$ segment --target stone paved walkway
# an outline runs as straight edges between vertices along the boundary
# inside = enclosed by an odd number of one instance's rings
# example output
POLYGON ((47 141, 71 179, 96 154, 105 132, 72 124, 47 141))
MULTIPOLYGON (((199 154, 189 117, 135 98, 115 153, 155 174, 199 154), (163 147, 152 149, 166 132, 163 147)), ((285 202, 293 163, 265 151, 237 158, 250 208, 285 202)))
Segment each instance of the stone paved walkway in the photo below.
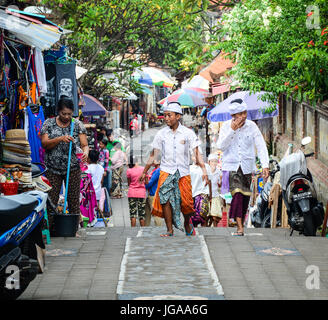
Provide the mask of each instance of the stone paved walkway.
POLYGON ((164 238, 160 238, 158 234, 166 232, 166 228, 153 228, 150 227, 141 229, 136 238, 128 238, 124 257, 123 258, 119 284, 117 293, 119 299, 132 299, 152 296, 153 297, 185 299, 186 295, 190 299, 200 299, 204 297, 211 299, 223 299, 223 291, 212 264, 205 241, 203 236, 186 237, 184 233, 177 231, 173 237, 164 238))

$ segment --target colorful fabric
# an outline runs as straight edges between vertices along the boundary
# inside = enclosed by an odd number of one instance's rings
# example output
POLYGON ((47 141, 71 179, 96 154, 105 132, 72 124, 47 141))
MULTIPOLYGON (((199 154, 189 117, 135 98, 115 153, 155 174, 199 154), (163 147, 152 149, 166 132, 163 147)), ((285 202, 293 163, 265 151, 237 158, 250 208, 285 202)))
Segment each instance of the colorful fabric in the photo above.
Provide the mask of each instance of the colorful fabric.
POLYGON ((111 196, 116 197, 122 196, 122 179, 123 167, 118 167, 120 168, 114 169, 112 171, 112 185, 111 190, 110 192, 111 196))
POLYGON ((158 185, 158 181, 160 173, 160 168, 156 168, 151 174, 151 177, 149 181, 145 186, 148 191, 150 196, 154 196, 156 192, 158 185))
POLYGON ((104 168, 104 170, 108 172, 110 170, 109 165, 109 153, 108 149, 104 148, 105 149, 100 149, 99 157, 99 161, 98 161, 100 165, 104 168))
POLYGON ((173 224, 177 229, 184 230, 181 223, 180 214, 181 212, 186 215, 189 214, 194 214, 193 200, 191 190, 191 180, 189 175, 181 177, 178 170, 172 175, 165 172, 161 171, 159 176, 158 187, 156 192, 154 201, 153 206, 152 214, 159 217, 164 218, 162 207, 162 205, 167 203, 169 200, 172 207, 172 214, 173 224))
MULTIPOLYGON (((79 169, 70 171, 69 180, 70 181, 67 196, 68 205, 68 209, 69 213, 80 214, 80 192, 81 170, 79 169)), ((62 187, 63 180, 66 186, 66 174, 62 175, 57 175, 50 171, 46 171, 46 176, 52 185, 52 189, 48 193, 48 195, 54 205, 57 206, 60 192, 62 187)), ((47 207, 48 213, 53 213, 53 209, 49 206, 47 207)), ((49 226, 51 218, 49 214, 49 226)))
POLYGON ((27 109, 28 119, 29 124, 28 125, 29 129, 28 134, 28 139, 30 144, 32 155, 31 153, 32 162, 43 162, 44 158, 44 149, 42 148, 41 141, 41 130, 45 119, 42 106, 39 107, 39 112, 35 115, 31 110, 29 106, 25 109, 27 109))
POLYGON ((207 194, 199 194, 201 195, 197 195, 194 199, 194 203, 195 215, 192 216, 191 219, 194 226, 195 228, 199 224, 204 224, 208 215, 209 215, 210 204, 209 197, 207 194))
POLYGON ((91 174, 87 174, 81 179, 80 188, 81 197, 80 202, 80 206, 81 214, 85 217, 89 218, 89 223, 91 223, 94 219, 96 215, 97 205, 96 195, 92 181, 92 178, 91 174))
POLYGON ((129 208, 130 214, 130 218, 134 218, 145 219, 145 213, 146 199, 144 198, 128 198, 129 208))
POLYGON ((229 218, 233 219, 240 218, 244 219, 247 212, 248 207, 250 198, 249 196, 246 196, 239 192, 237 193, 235 193, 232 199, 232 200, 229 213, 229 218))

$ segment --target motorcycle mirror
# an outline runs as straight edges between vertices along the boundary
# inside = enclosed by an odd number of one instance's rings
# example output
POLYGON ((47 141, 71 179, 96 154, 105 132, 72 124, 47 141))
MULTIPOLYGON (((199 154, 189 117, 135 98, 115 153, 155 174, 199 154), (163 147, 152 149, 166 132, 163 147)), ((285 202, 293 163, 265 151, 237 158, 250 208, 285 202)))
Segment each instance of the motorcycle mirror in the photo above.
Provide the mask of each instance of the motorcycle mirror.
POLYGON ((308 137, 303 138, 301 142, 302 146, 304 146, 310 143, 311 143, 312 140, 311 137, 308 136, 308 137))

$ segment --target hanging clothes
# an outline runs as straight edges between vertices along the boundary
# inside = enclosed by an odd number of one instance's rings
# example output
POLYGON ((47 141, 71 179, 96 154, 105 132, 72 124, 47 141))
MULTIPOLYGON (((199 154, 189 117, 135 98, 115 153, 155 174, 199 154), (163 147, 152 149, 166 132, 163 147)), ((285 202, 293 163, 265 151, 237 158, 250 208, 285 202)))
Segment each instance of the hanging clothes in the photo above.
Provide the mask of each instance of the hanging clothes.
POLYGON ((81 179, 80 188, 80 208, 81 214, 85 217, 89 218, 89 223, 91 223, 97 215, 96 210, 97 212, 97 203, 95 191, 93 186, 91 174, 83 174, 81 179))
POLYGON ((27 105, 31 103, 36 104, 36 95, 37 97, 36 88, 36 83, 34 82, 30 85, 29 94, 26 93, 21 84, 18 88, 19 94, 19 110, 21 110, 27 107, 27 105), (29 98, 31 98, 31 101, 29 101, 29 98))
POLYGON ((56 77, 55 81, 56 85, 56 105, 59 99, 63 96, 65 96, 72 100, 74 105, 74 109, 73 116, 76 117, 79 115, 78 102, 78 94, 76 76, 76 66, 75 62, 69 62, 61 63, 55 62, 56 73, 56 77))
POLYGON ((35 69, 37 80, 38 81, 39 93, 47 93, 47 89, 46 74, 44 60, 43 55, 41 50, 37 48, 35 48, 34 53, 34 57, 35 69))
POLYGON ((32 155, 31 153, 32 162, 43 162, 44 160, 44 149, 42 148, 41 141, 41 129, 45 120, 42 106, 39 107, 39 112, 35 114, 32 112, 30 106, 29 106, 25 109, 27 109, 28 121, 29 128, 28 133, 28 139, 30 144, 32 155))

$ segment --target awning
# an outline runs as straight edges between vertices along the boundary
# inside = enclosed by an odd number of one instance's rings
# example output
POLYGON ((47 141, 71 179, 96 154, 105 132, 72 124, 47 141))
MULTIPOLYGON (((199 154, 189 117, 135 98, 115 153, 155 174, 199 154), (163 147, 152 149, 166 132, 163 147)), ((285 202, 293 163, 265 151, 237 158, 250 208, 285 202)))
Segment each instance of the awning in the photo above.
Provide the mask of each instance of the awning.
POLYGON ((42 50, 50 49, 52 45, 59 41, 63 33, 60 28, 55 25, 41 23, 40 21, 36 22, 33 22, 26 19, 23 19, 12 14, 7 14, 4 10, 0 10, 0 28, 8 30, 9 32, 28 45, 38 48, 42 50))
POLYGON ((230 91, 230 85, 228 84, 219 84, 217 85, 213 85, 212 88, 212 95, 216 95, 224 93, 230 91))
POLYGON ((217 78, 223 75, 235 65, 231 60, 227 59, 227 55, 226 53, 222 53, 217 57, 206 67, 201 71, 199 72, 199 76, 200 75, 212 83, 216 82, 218 80, 214 79, 217 78))
POLYGON ((102 106, 101 102, 94 97, 90 95, 86 94, 83 94, 82 99, 83 101, 84 99, 84 104, 81 109, 83 115, 86 116, 92 116, 105 115, 107 111, 103 105, 102 106))

